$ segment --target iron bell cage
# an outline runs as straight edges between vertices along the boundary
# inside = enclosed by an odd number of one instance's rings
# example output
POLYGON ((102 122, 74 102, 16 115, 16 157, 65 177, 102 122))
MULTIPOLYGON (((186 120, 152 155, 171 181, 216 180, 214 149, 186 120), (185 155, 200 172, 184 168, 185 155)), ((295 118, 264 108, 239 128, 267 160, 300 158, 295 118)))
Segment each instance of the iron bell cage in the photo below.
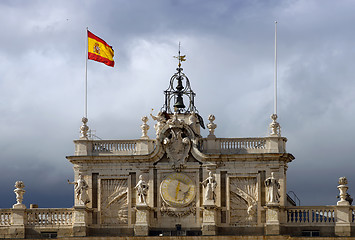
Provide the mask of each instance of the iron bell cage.
POLYGON ((169 114, 173 114, 174 112, 181 113, 189 113, 193 112, 198 113, 198 111, 195 106, 194 102, 195 94, 191 88, 189 79, 182 71, 184 70, 179 67, 176 72, 170 79, 170 83, 168 89, 164 91, 165 98, 165 102, 162 108, 162 112, 165 112, 169 114), (190 102, 186 106, 183 101, 184 98, 190 102))

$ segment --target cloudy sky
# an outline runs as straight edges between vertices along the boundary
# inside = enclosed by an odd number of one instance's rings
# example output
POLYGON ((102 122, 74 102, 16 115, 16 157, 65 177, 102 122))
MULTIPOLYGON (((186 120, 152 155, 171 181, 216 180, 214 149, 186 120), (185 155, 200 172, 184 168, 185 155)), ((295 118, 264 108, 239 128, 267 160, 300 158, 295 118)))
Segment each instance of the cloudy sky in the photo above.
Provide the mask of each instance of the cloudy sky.
MULTIPOLYGON (((297 158, 289 165, 287 191, 294 191, 300 199, 302 205, 336 205, 337 181, 340 176, 347 176, 349 181, 349 192, 355 196, 355 157, 352 151, 355 147, 354 135, 355 103, 355 2, 351 0, 291 0, 283 1, 261 0, 243 1, 239 0, 160 0, 142 1, 136 0, 104 1, 34 1, 5 0, 0 2, 1 29, 0 46, 0 208, 9 208, 15 203, 14 182, 21 179, 26 185, 25 204, 36 203, 41 207, 73 207, 73 186, 66 183, 67 179, 73 180, 72 166, 65 157, 74 153, 73 139, 77 139, 84 111, 85 53, 86 27, 112 45, 115 51, 116 66, 112 68, 93 61, 88 61, 89 126, 96 131, 96 135, 104 139, 135 139, 141 136, 141 117, 150 113, 153 107, 155 113, 163 106, 163 91, 167 89, 170 77, 175 71, 177 63, 173 56, 177 54, 179 40, 182 53, 188 55, 183 67, 197 96, 195 105, 206 122, 208 114, 215 114, 218 127, 215 132, 218 137, 253 137, 266 136, 273 108, 274 44, 274 21, 278 20, 278 113, 283 135, 288 138, 287 150, 297 158)), ((153 137, 153 121, 149 120, 151 137, 153 137)))

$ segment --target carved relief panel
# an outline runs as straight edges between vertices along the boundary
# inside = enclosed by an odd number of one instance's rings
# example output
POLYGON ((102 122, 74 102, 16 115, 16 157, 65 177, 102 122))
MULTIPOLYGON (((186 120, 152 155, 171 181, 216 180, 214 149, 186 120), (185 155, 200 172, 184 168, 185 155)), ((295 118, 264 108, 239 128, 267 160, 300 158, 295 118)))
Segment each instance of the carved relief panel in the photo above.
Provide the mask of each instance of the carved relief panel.
POLYGON ((230 180, 230 224, 257 224, 257 212, 258 190, 258 185, 256 177, 231 177, 230 180))
POLYGON ((101 190, 100 194, 101 208, 101 224, 128 224, 128 183, 127 179, 101 179, 101 190))

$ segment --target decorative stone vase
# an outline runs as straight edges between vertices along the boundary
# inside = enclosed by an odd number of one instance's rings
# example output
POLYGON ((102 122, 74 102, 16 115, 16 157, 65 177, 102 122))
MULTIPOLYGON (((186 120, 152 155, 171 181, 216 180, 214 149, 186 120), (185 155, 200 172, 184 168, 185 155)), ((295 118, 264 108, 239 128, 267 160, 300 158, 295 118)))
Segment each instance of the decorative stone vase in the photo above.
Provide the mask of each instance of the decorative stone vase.
POLYGON ((22 204, 23 198, 23 196, 26 191, 24 189, 25 186, 23 182, 21 181, 16 181, 15 186, 16 189, 14 191, 16 195, 16 197, 17 203, 13 205, 13 208, 26 208, 24 204, 22 204))
POLYGON ((339 195, 340 195, 340 199, 337 203, 337 205, 349 205, 349 202, 346 200, 348 187, 347 184, 348 182, 346 177, 340 177, 338 182, 339 184, 338 188, 340 192, 339 195))

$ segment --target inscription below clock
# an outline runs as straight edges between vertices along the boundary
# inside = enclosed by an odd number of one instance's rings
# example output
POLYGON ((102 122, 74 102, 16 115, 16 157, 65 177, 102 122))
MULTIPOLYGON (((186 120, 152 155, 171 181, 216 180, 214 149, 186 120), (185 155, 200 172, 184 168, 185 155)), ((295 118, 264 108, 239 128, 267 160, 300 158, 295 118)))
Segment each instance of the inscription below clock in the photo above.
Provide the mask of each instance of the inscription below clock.
POLYGON ((169 175, 161 182, 160 189, 161 196, 164 201, 169 205, 173 207, 183 207, 188 205, 194 200, 196 192, 195 184, 190 177, 182 173, 174 173, 169 175))

